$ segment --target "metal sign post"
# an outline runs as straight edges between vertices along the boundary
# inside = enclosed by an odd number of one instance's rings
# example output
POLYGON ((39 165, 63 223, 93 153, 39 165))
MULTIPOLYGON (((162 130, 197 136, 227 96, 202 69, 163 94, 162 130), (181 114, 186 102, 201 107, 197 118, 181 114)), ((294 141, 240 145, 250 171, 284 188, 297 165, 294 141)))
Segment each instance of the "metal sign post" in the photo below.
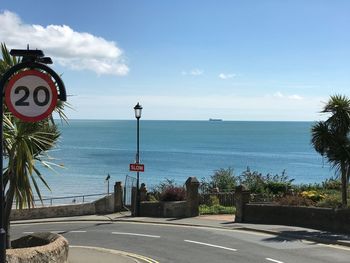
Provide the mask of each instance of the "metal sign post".
POLYGON ((14 49, 9 52, 13 56, 18 56, 22 57, 22 62, 15 65, 5 72, 0 81, 0 136, 1 140, 0 147, 0 197, 1 201, 0 210, 0 263, 6 263, 6 244, 5 217, 5 198, 3 176, 3 96, 6 95, 6 103, 10 111, 18 118, 27 122, 36 122, 45 119, 51 114, 57 103, 57 100, 66 101, 66 91, 63 82, 56 72, 46 65, 53 63, 49 57, 44 57, 44 53, 40 50, 31 50, 27 49, 21 50, 14 49))

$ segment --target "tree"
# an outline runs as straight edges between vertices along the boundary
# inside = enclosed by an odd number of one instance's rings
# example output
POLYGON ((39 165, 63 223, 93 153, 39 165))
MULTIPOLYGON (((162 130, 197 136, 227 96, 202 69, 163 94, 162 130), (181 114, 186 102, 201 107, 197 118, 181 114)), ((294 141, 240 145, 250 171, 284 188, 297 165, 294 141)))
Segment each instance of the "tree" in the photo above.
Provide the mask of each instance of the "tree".
POLYGON ((235 187, 237 182, 237 178, 234 174, 234 169, 230 167, 226 169, 222 168, 221 168, 215 171, 214 170, 214 175, 211 176, 209 181, 208 181, 204 178, 202 179, 201 186, 201 190, 204 192, 219 190, 221 192, 225 192, 232 191, 235 187))
MULTIPOLYGON (((4 155, 7 165, 4 170, 4 189, 6 189, 5 198, 5 228, 7 235, 7 247, 10 247, 9 228, 11 210, 14 200, 17 208, 21 209, 26 207, 30 208, 34 206, 34 193, 42 200, 39 186, 37 180, 41 181, 48 189, 50 189, 39 169, 37 163, 41 163, 44 167, 51 168, 50 164, 47 160, 47 152, 54 147, 58 140, 60 133, 51 116, 43 121, 32 123, 23 122, 12 115, 8 110, 4 104, 3 107, 4 111, 3 115, 4 121, 3 133, 4 155)), ((5 44, 1 44, 2 59, 0 61, 0 77, 12 66, 20 61, 11 56, 5 44)), ((56 108, 60 112, 60 116, 64 116, 62 103, 56 108)))
POLYGON ((349 139, 350 131, 350 99, 345 96, 339 95, 333 95, 329 100, 321 112, 331 114, 331 116, 325 121, 318 121, 312 128, 312 137, 311 141, 313 146, 318 153, 327 158, 328 162, 335 168, 337 173, 340 173, 342 185, 342 205, 347 207, 347 193, 350 171, 350 137, 349 139))

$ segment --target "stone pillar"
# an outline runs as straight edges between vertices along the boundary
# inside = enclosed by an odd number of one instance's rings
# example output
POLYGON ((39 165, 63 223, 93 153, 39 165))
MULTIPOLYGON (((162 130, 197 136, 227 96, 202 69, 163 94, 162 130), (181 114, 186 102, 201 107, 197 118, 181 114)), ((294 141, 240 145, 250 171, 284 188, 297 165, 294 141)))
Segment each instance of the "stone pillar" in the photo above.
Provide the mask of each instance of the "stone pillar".
POLYGON ((186 189, 187 209, 187 215, 190 217, 194 217, 199 215, 199 196, 198 189, 200 184, 196 177, 189 177, 186 181, 186 189))
POLYGON ((123 210, 123 192, 122 183, 120 182, 116 182, 114 186, 114 212, 119 212, 123 210))
POLYGON ((242 185, 240 185, 235 188, 235 192, 234 196, 235 202, 236 211, 235 218, 235 222, 239 223, 244 222, 244 208, 245 204, 249 203, 250 195, 250 191, 244 189, 246 188, 242 185))
POLYGON ((146 186, 143 182, 140 187, 140 200, 141 202, 146 201, 147 201, 147 191, 146 186))
POLYGON ((131 208, 132 216, 135 216, 136 214, 136 203, 137 187, 135 186, 132 187, 131 196, 131 208))

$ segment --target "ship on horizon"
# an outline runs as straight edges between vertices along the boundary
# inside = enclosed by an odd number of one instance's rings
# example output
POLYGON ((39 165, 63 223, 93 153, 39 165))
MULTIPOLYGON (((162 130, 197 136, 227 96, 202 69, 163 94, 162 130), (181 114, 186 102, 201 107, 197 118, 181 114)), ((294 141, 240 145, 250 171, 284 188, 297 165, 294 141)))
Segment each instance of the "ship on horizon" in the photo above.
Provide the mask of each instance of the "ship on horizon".
POLYGON ((209 121, 224 121, 222 119, 214 118, 209 118, 209 121))

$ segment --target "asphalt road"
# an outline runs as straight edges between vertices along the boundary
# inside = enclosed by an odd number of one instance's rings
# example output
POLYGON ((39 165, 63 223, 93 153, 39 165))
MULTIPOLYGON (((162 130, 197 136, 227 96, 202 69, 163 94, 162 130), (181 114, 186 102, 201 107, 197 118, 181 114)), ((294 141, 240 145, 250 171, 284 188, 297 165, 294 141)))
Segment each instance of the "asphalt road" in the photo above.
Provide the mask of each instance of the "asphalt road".
POLYGON ((167 225, 162 225, 124 222, 104 223, 82 222, 64 222, 62 223, 49 223, 13 225, 11 229, 12 239, 17 238, 27 233, 45 231, 60 233, 68 239, 70 245, 91 246, 113 249, 144 255, 159 262, 216 262, 236 262, 247 263, 254 262, 297 263, 344 262, 350 263, 350 248, 338 246, 320 244, 307 241, 288 239, 273 235, 237 230, 230 230, 167 225))

